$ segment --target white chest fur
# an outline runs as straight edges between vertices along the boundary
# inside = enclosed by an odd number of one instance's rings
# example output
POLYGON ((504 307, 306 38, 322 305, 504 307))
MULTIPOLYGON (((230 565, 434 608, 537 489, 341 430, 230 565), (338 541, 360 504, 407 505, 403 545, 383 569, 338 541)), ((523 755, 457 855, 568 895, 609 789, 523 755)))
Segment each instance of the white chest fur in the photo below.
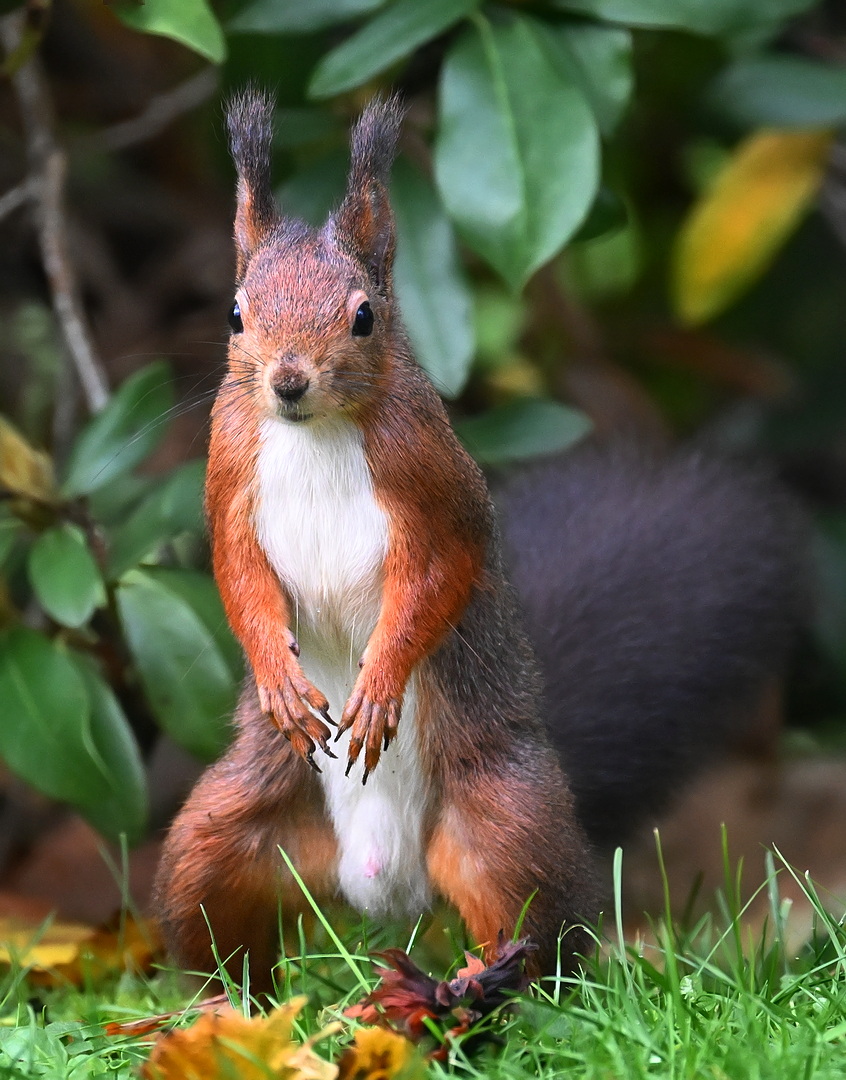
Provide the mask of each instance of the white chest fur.
MULTIPOLYGON (((339 719, 358 672, 358 660, 377 621, 381 604, 384 562, 388 541, 388 520, 374 498, 372 481, 359 430, 347 421, 299 424, 269 418, 262 426, 258 464, 259 496, 255 522, 259 542, 294 603, 293 630, 300 644, 300 662, 308 678, 328 697, 332 718, 339 719)), ((339 877, 341 891, 354 906, 378 915, 394 909, 416 915, 429 901, 422 835, 427 795, 419 764, 413 675, 407 688, 399 734, 364 787, 360 781, 360 767, 345 778, 347 736, 336 745, 337 762, 318 753, 327 805, 340 844, 339 877)))

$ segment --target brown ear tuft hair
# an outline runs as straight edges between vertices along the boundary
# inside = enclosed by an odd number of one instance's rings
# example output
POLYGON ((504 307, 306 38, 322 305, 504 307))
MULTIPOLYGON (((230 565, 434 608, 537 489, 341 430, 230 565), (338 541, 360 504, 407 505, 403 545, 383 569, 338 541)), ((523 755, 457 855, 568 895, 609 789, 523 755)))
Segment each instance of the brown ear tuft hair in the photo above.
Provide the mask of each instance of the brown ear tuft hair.
POLYGON ((349 186, 350 191, 360 190, 370 181, 377 181, 387 187, 406 110, 396 95, 385 100, 380 97, 373 98, 363 112, 352 132, 351 139, 351 160, 349 186))
POLYGON ((390 292, 390 273, 394 248, 394 222, 387 191, 390 171, 395 155, 405 111, 398 97, 394 96, 386 100, 376 97, 368 104, 352 132, 351 141, 351 162, 346 196, 333 219, 333 224, 339 238, 347 241, 366 264, 374 284, 383 293, 390 292))
POLYGON ((227 110, 227 124, 231 151, 238 174, 237 205, 235 225, 235 237, 238 255, 238 272, 240 276, 248 259, 278 219, 271 186, 271 168, 272 122, 274 100, 269 93, 253 86, 230 100, 227 110))

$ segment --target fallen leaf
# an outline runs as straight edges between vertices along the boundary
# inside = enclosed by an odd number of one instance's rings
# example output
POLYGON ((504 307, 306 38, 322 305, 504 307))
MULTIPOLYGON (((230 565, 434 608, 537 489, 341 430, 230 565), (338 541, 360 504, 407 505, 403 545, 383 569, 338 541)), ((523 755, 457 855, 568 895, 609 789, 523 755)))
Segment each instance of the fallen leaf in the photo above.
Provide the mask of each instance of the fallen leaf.
POLYGON ((354 1043, 340 1057, 338 1080, 422 1080, 427 1074, 426 1063, 414 1046, 408 1039, 394 1032, 379 1028, 362 1028, 357 1032, 354 1043))
POLYGON ((529 981, 524 971, 526 956, 537 947, 528 941, 510 942, 500 939, 496 961, 487 966, 470 952, 466 954, 466 966, 458 971, 454 979, 440 982, 425 973, 402 950, 393 948, 374 954, 388 965, 382 969, 380 985, 355 1005, 345 1010, 345 1015, 367 1024, 375 1024, 395 1030, 416 1043, 435 1037, 433 1029, 442 1032, 441 1041, 431 1056, 442 1057, 450 1039, 464 1034, 479 1021, 509 1001, 511 993, 525 989, 529 981))
POLYGON ((108 1022, 104 1026, 104 1033, 108 1036, 126 1036, 137 1038, 156 1032, 167 1024, 184 1017, 187 1013, 198 1012, 228 1012, 232 1007, 226 994, 222 993, 199 1001, 184 1009, 133 1020, 108 1022))
POLYGON ((97 980, 126 970, 144 971, 149 969, 160 947, 157 933, 151 924, 138 922, 130 917, 121 925, 96 928, 77 923, 55 921, 51 923, 37 925, 14 918, 0 918, 0 965, 16 964, 26 969, 29 981, 39 986, 50 986, 69 982, 79 986, 88 979, 97 980))
POLYGON ((834 135, 831 131, 761 130, 742 142, 713 184, 694 207, 680 231, 676 247, 673 285, 676 311, 685 323, 702 323, 721 312, 761 275, 809 206, 821 184, 834 135))
POLYGON ((291 1041, 293 1023, 307 1000, 304 996, 293 999, 265 1017, 248 1018, 233 1010, 224 1013, 206 1012, 190 1027, 177 1029, 159 1037, 141 1075, 146 1080, 254 1080, 336 1080, 338 1068, 317 1055, 313 1049, 315 1043, 338 1029, 337 1025, 330 1026, 302 1044, 291 1041))

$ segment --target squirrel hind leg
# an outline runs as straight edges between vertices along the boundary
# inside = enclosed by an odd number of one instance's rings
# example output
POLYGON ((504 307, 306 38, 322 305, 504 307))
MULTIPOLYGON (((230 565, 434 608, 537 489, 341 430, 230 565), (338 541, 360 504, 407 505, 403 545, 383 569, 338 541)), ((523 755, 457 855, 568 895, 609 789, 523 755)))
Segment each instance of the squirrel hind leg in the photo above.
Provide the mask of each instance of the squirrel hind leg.
MULTIPOLYGON (((487 963, 495 960, 500 933, 510 939, 526 909, 520 935, 529 938, 539 949, 528 958, 527 971, 533 978, 576 966, 578 956, 590 950, 582 919, 594 920, 597 908, 591 870, 591 858, 564 791, 564 805, 555 806, 548 792, 517 782, 509 783, 500 776, 491 780, 489 797, 476 786, 472 802, 466 798, 446 803, 427 849, 427 864, 432 885, 456 907, 472 937, 483 946, 487 963)), ((561 777, 551 776, 553 792, 562 785, 561 777)))
POLYGON ((285 850, 314 898, 325 903, 337 893, 337 841, 322 806, 303 789, 311 779, 306 775, 303 786, 291 791, 287 799, 256 800, 256 791, 236 782, 228 757, 205 772, 172 826, 164 846, 155 888, 157 912, 169 954, 183 970, 215 974, 215 952, 234 979, 240 980, 245 952, 249 954, 251 985, 257 992, 273 990, 271 972, 280 955, 279 922, 281 913, 283 925, 310 909, 306 898, 285 865, 278 848, 285 850))

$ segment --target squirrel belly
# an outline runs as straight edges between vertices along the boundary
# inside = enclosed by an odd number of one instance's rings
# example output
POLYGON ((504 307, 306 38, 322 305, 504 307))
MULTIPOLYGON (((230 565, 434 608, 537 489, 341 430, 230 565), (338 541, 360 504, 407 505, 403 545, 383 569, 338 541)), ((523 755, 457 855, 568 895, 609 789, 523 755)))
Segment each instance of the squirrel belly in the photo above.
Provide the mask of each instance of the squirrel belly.
MULTIPOLYGON (((261 424, 258 458, 259 495, 254 523, 259 543, 292 602, 294 634, 300 647, 299 661, 306 675, 328 698, 332 718, 339 718, 359 672, 359 661, 376 624, 382 602, 384 561, 388 548, 389 520, 376 501, 360 429, 344 418, 296 423, 271 417, 261 424)), ((402 722, 395 742, 364 786, 354 773, 346 777, 348 732, 337 743, 338 759, 322 756, 320 778, 327 809, 338 843, 338 878, 340 891, 353 906, 372 915, 395 913, 417 917, 431 901, 424 854, 424 825, 428 812, 427 784, 420 760, 415 675, 406 688, 402 722)))

